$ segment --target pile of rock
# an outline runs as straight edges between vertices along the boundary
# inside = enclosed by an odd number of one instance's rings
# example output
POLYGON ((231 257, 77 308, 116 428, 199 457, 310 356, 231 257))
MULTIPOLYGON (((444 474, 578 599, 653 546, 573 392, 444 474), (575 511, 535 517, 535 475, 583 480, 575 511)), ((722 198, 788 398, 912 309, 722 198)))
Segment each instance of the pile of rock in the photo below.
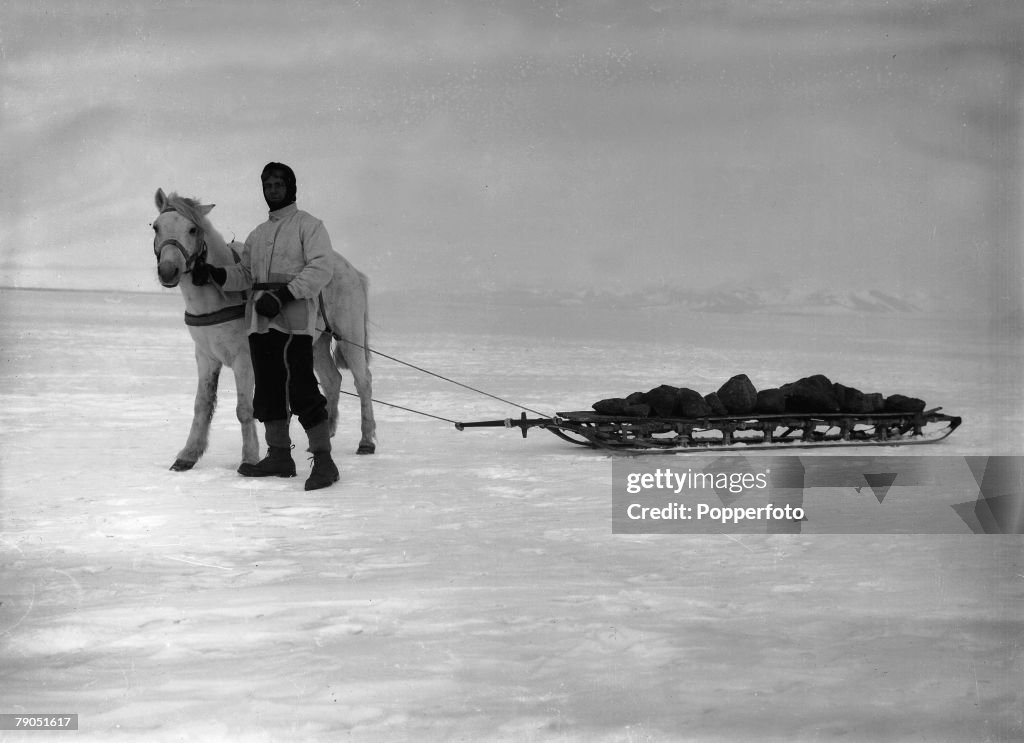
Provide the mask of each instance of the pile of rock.
POLYGON ((716 391, 705 395, 691 389, 664 384, 644 392, 635 392, 624 398, 609 398, 594 403, 592 407, 597 414, 629 417, 682 418, 700 418, 710 416, 849 413, 854 414, 893 413, 921 413, 926 408, 923 400, 899 394, 885 396, 880 393, 867 393, 830 380, 825 375, 817 374, 774 388, 757 390, 747 375, 741 374, 731 378, 716 391))

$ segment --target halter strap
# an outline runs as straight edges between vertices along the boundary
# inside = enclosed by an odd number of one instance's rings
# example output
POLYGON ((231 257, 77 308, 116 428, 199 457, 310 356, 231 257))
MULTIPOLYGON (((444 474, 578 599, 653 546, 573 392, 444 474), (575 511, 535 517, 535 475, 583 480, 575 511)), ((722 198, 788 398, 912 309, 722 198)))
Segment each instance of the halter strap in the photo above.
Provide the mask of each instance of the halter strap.
MULTIPOLYGON (((196 262, 201 258, 205 259, 207 252, 207 246, 204 238, 194 254, 189 255, 182 244, 176 238, 169 238, 153 248, 158 262, 163 248, 169 245, 176 248, 182 255, 185 262, 185 269, 184 274, 189 274, 192 270, 196 262)), ((161 215, 169 212, 181 213, 175 206, 168 204, 160 212, 161 215)), ((201 228, 193 223, 196 227, 202 233, 201 228)))
POLYGON ((157 260, 159 261, 162 250, 168 246, 173 247, 180 252, 185 262, 185 269, 184 274, 190 273, 197 261, 201 258, 205 258, 207 251, 207 247, 205 241, 202 242, 199 248, 195 253, 190 255, 182 244, 176 238, 168 238, 153 248, 157 260))

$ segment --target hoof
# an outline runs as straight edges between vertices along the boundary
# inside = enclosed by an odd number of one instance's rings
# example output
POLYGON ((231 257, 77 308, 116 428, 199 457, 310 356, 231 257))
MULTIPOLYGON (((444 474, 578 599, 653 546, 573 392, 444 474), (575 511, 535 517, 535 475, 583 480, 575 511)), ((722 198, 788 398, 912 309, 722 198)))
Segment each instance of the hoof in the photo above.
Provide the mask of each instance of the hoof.
POLYGON ((178 459, 170 466, 170 471, 174 471, 179 472, 191 470, 197 462, 178 459))
POLYGON ((371 444, 360 444, 356 452, 359 455, 367 455, 375 453, 375 444, 369 443, 371 444))

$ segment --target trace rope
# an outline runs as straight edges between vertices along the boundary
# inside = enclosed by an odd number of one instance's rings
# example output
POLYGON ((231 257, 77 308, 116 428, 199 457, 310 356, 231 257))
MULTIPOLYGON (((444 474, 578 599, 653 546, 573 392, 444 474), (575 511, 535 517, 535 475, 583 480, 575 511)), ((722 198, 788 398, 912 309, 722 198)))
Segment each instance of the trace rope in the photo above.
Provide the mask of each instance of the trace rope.
MULTIPOLYGON (((459 422, 451 419, 425 412, 371 398, 372 403, 383 405, 389 407, 398 409, 431 418, 454 424, 459 426, 459 422)), ((349 396, 359 398, 358 394, 344 390, 339 390, 341 394, 344 394, 349 396)))
MULTIPOLYGON (((479 389, 452 379, 355 342, 348 340, 342 339, 337 342, 348 344, 388 359, 421 372, 507 404, 546 418, 552 416, 479 389)), ((373 400, 373 402, 393 407, 451 423, 458 422, 443 417, 385 402, 373 400)), ((351 393, 345 392, 345 394, 356 396, 351 393)))

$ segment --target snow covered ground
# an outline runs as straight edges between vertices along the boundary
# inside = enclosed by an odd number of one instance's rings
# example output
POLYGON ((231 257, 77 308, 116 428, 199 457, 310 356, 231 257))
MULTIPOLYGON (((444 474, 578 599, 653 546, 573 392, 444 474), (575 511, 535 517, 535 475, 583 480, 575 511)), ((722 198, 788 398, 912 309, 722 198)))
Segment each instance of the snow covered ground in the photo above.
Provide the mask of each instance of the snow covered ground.
MULTIPOLYGON (((0 302, 0 713, 78 713, 78 733, 34 733, 32 740, 261 741, 620 741, 1020 740, 1024 734, 1024 557, 1021 537, 962 535, 612 535, 610 517, 612 460, 538 432, 458 431, 446 423, 378 405, 379 454, 357 458, 358 422, 354 398, 343 398, 344 418, 335 441, 343 481, 335 488, 305 494, 301 479, 246 480, 235 475, 241 444, 233 414, 233 380, 224 374, 210 450, 193 472, 168 472, 190 424, 195 371, 178 293, 122 294, 2 290, 0 302)), ((867 390, 914 394, 965 419, 950 439, 914 455, 1022 454, 1021 343, 1000 339, 969 318, 845 314, 826 317, 698 314, 661 307, 628 311, 379 298, 373 344, 382 351, 541 411, 588 408, 592 401, 670 382, 708 392, 738 372, 767 387, 816 372, 867 390)), ((375 360, 375 397, 457 420, 514 417, 518 410, 385 360, 375 360)), ((25 740, 23 732, 0 732, 0 740, 25 740)))

